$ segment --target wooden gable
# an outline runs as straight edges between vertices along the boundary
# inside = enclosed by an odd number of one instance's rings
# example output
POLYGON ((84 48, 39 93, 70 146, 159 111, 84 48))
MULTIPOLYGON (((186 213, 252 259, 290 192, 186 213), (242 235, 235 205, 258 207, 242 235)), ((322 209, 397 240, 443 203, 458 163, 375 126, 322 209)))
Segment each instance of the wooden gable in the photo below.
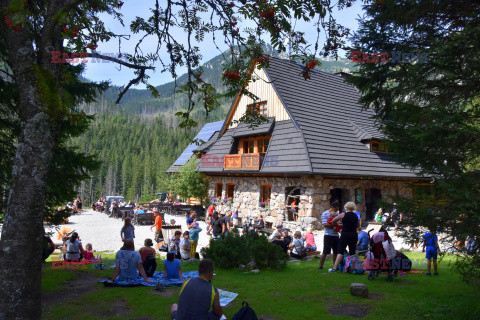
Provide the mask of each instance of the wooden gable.
MULTIPOLYGON (((247 109, 247 106, 257 102, 266 102, 266 108, 267 110, 266 117, 274 117, 276 121, 290 120, 290 117, 282 103, 273 86, 270 82, 267 75, 263 69, 255 69, 253 77, 255 81, 251 80, 247 87, 248 91, 255 95, 259 98, 256 102, 250 97, 242 95, 237 98, 227 118, 227 122, 238 120, 244 115, 247 109)), ((238 124, 233 123, 227 128, 235 128, 238 124)))

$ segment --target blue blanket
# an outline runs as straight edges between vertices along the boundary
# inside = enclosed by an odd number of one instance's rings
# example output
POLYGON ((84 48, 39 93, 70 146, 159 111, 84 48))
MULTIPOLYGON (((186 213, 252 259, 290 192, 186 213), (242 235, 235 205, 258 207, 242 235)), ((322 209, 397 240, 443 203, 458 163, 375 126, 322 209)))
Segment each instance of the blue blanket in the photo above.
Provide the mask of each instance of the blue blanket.
MULTIPOLYGON (((163 284, 165 287, 180 286, 184 283, 182 280, 173 278, 163 278, 163 272, 156 271, 153 276, 148 279, 153 279, 153 282, 146 282, 140 275, 136 279, 126 280, 115 280, 111 286, 145 286, 154 287, 158 284, 163 284)), ((198 277, 199 275, 198 271, 192 271, 188 272, 183 272, 182 274, 184 279, 188 279, 198 277)), ((106 282, 110 280, 108 279, 104 280, 100 280, 99 282, 106 282)))

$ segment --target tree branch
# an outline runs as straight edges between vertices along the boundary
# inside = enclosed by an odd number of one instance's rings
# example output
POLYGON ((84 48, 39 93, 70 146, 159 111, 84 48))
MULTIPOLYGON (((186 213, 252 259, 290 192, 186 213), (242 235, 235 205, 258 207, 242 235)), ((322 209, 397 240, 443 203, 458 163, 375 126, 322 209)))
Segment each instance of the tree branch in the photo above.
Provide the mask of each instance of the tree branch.
POLYGON ((140 69, 140 72, 137 78, 131 80, 127 86, 121 91, 115 103, 118 104, 123 96, 128 90, 132 85, 136 84, 144 77, 145 73, 145 69, 140 69))
POLYGON ((144 71, 148 69, 153 70, 156 68, 152 66, 142 66, 123 61, 123 60, 108 56, 107 56, 94 52, 87 54, 87 57, 98 58, 105 60, 111 61, 127 67, 130 68, 144 71))

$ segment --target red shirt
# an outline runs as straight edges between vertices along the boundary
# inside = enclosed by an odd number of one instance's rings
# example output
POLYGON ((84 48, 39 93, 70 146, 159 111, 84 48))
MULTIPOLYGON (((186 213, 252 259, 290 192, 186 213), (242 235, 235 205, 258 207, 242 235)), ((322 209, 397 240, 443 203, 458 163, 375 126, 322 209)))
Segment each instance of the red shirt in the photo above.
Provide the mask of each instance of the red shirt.
POLYGON ((85 251, 84 254, 84 260, 88 260, 91 261, 95 259, 93 253, 90 251, 85 251))
POLYGON ((212 205, 210 206, 209 206, 208 210, 208 214, 211 216, 212 215, 214 210, 214 206, 212 205))
POLYGON ((155 219, 155 222, 156 230, 161 230, 162 226, 162 219, 160 215, 157 215, 155 219))

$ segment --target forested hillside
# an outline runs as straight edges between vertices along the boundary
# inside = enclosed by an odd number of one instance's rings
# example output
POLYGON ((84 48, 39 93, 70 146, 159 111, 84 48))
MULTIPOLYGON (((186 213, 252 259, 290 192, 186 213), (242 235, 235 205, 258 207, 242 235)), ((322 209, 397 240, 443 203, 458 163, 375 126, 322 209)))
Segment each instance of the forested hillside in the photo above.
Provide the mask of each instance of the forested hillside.
MULTIPOLYGON (((198 127, 187 130, 177 128, 178 120, 174 114, 187 104, 185 96, 174 93, 175 83, 171 82, 157 87, 161 98, 153 98, 148 90, 128 90, 119 106, 114 103, 118 94, 118 88, 113 87, 99 97, 96 103, 79 107, 90 114, 96 114, 95 120, 84 135, 71 142, 90 154, 95 154, 102 163, 100 169, 92 175, 91 181, 85 181, 79 188, 79 194, 89 203, 99 197, 107 195, 123 195, 126 199, 146 201, 152 199, 156 192, 165 190, 165 171, 176 159, 192 140, 205 123, 223 120, 231 104, 231 99, 221 100, 221 108, 209 114, 208 119, 202 110, 194 111, 193 116, 198 123, 198 127)), ((204 64, 202 78, 216 87, 219 92, 223 91, 221 80, 222 70, 221 64, 223 57, 220 55, 204 64)), ((347 59, 337 61, 323 61, 319 69, 328 72, 350 71, 353 65, 347 59)), ((177 80, 177 84, 182 84, 187 76, 183 75, 177 80)))

